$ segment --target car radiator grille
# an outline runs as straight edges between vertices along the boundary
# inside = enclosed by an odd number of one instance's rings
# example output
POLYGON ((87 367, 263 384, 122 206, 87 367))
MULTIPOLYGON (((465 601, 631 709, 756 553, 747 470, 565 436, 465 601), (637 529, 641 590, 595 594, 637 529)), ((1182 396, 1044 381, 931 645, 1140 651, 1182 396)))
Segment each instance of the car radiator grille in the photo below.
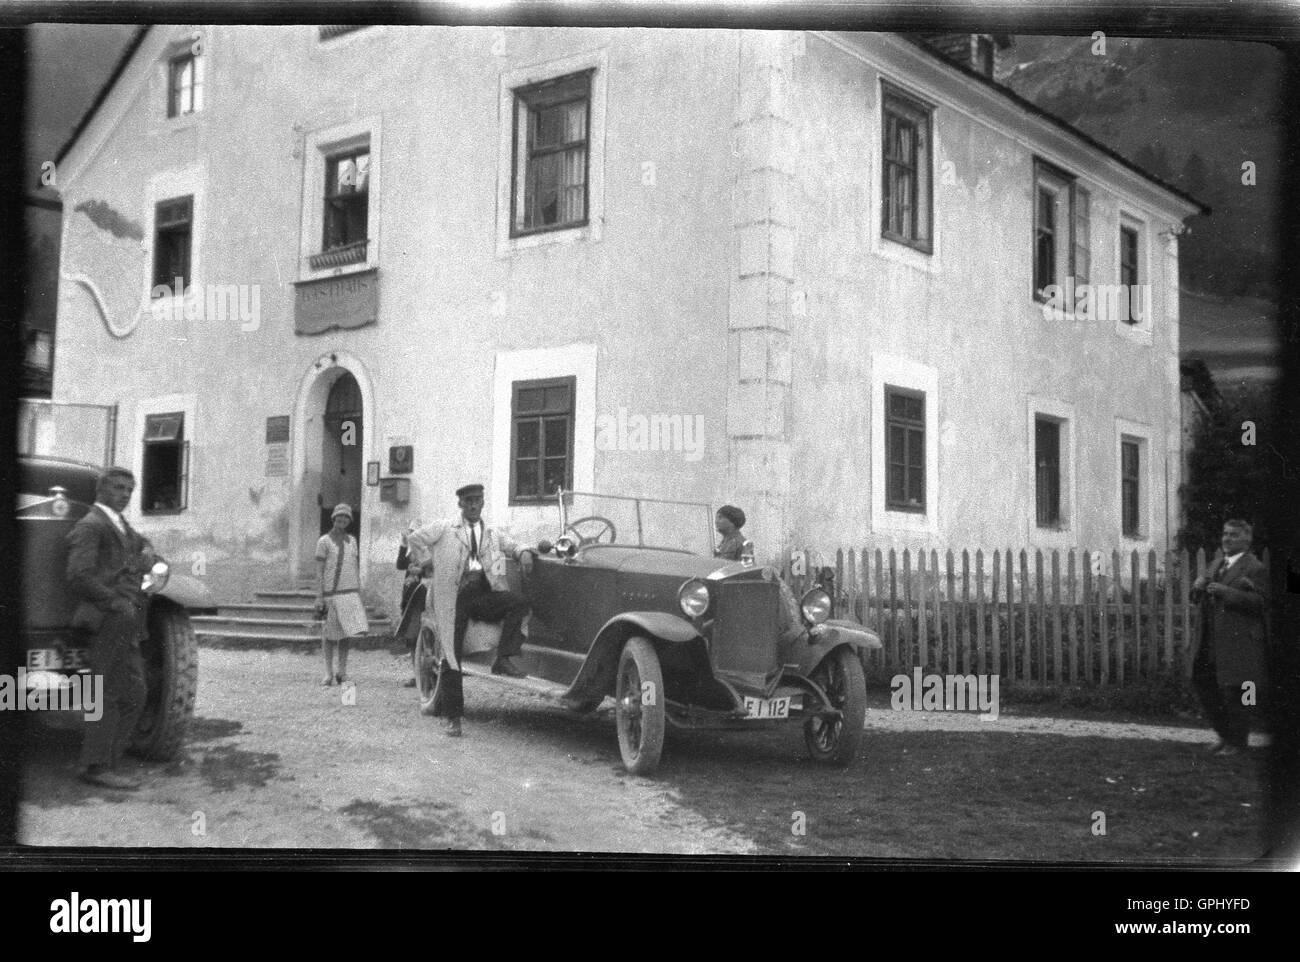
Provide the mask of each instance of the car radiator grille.
POLYGON ((761 685, 764 677, 777 667, 778 613, 779 594, 776 583, 765 581, 744 581, 720 584, 718 592, 712 643, 712 656, 715 669, 742 674, 754 683, 761 685))

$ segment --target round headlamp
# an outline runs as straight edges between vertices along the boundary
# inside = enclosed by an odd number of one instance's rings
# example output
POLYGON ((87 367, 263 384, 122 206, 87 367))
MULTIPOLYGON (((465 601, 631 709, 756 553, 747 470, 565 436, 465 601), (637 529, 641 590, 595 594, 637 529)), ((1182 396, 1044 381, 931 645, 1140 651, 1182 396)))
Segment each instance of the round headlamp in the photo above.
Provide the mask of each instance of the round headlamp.
POLYGON ((700 618, 709 608, 710 601, 707 585, 699 579, 693 579, 688 581, 679 589, 678 600, 682 610, 689 618, 700 618))
POLYGON ((826 621, 830 617, 832 603, 830 596, 823 588, 812 588, 803 595, 800 604, 801 612, 805 620, 811 625, 819 624, 826 621))
POLYGON ((148 572, 144 574, 141 587, 145 593, 156 593, 164 588, 169 578, 170 569, 166 562, 159 560, 154 563, 148 572))

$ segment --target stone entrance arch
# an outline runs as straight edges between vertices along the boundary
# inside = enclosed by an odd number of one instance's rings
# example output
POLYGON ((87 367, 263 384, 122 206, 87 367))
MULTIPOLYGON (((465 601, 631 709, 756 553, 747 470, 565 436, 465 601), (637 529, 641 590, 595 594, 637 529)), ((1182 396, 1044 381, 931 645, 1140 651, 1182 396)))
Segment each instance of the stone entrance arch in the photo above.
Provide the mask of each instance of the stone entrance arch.
MULTIPOLYGON (((335 351, 320 356, 301 377, 294 410, 294 438, 292 466, 295 509, 290 512, 290 568, 295 579, 314 578, 314 548, 320 535, 322 476, 326 448, 327 404, 331 391, 346 374, 355 380, 361 399, 360 423, 356 432, 362 472, 367 461, 379 460, 375 445, 375 416, 373 381, 366 366, 359 358, 342 351, 335 351)), ((374 505, 370 487, 360 485, 360 504, 354 505, 361 515, 357 537, 360 548, 361 578, 364 585, 368 571, 368 549, 374 505)))

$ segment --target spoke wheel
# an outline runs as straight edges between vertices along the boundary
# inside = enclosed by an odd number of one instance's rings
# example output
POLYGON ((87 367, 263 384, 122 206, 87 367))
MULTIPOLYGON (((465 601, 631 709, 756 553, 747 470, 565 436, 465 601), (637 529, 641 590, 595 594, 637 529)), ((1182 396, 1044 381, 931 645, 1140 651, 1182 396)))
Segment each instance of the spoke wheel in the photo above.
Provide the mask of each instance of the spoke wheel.
POLYGON ((824 658, 811 677, 827 693, 831 708, 838 709, 841 714, 837 719, 814 715, 805 722, 804 730, 805 742, 810 758, 821 764, 844 767, 856 757, 863 733, 866 705, 865 679, 861 665, 852 649, 842 646, 824 658))
POLYGON ((438 677, 438 665, 437 650, 432 629, 424 625, 418 633, 414 655, 414 672, 417 684, 421 715, 432 716, 434 707, 434 698, 438 677))
POLYGON ((651 642, 643 637, 632 637, 624 646, 618 665, 616 687, 616 721, 620 751, 625 768, 630 774, 649 775, 657 768, 662 751, 665 728, 665 703, 661 668, 657 654, 651 642))

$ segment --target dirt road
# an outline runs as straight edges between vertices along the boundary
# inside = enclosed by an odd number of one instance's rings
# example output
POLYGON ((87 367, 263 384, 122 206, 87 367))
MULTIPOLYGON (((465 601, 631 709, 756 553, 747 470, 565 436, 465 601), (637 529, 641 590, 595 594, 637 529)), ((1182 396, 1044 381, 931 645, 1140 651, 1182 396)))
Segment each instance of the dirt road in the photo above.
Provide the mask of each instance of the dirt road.
POLYGON ((432 720, 419 715, 400 660, 383 651, 354 653, 350 674, 357 684, 355 705, 344 705, 339 688, 321 688, 317 658, 303 654, 203 648, 197 711, 183 757, 169 765, 137 765, 145 788, 130 794, 93 788, 75 781, 77 737, 48 731, 35 739, 24 786, 22 837, 29 845, 536 850, 615 853, 848 855, 915 858, 1244 860, 1258 855, 1260 752, 1225 760, 1204 755, 1207 730, 1009 715, 989 724, 972 715, 889 711, 887 696, 872 696, 862 757, 846 771, 824 769, 807 761, 797 727, 762 733, 671 733, 657 778, 631 777, 621 769, 610 711, 578 718, 539 696, 470 677, 464 739, 447 739, 432 720), (1096 812, 1108 819, 1099 835, 1096 812))

